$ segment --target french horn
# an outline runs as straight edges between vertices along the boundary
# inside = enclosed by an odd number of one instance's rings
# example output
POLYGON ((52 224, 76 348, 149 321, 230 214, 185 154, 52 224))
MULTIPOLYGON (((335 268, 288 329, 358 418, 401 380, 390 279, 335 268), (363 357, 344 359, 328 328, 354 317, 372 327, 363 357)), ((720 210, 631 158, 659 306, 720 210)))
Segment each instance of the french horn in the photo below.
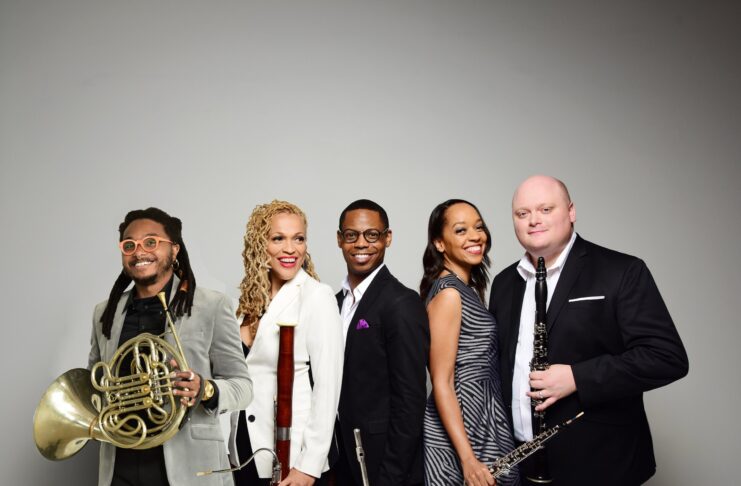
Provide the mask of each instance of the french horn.
POLYGON ((157 294, 165 310, 167 325, 174 338, 174 347, 161 336, 144 333, 128 340, 117 349, 110 361, 96 363, 91 370, 76 368, 64 373, 53 382, 43 395, 34 415, 34 439, 39 452, 49 460, 62 460, 72 456, 81 450, 90 439, 110 443, 120 448, 147 449, 161 445, 176 434, 188 409, 173 392, 174 386, 170 374, 177 369, 183 371, 189 370, 182 347, 168 308, 164 291, 157 294), (175 366, 169 364, 174 358, 175 366))

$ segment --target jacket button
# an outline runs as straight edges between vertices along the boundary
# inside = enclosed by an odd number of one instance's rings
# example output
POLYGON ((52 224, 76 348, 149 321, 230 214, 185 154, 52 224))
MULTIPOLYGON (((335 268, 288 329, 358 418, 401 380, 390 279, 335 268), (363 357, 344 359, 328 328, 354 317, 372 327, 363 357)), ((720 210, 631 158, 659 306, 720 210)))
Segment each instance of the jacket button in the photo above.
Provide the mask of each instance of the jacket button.
POLYGON ((253 415, 249 415, 247 419, 248 419, 249 422, 254 422, 255 420, 255 416, 253 415))

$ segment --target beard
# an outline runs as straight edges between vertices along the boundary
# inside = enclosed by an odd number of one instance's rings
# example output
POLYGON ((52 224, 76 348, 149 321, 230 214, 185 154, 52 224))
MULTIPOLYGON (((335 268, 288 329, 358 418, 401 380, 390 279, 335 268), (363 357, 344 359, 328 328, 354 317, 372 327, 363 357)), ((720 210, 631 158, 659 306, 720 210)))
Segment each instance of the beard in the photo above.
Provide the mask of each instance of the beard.
POLYGON ((172 269, 174 264, 174 259, 171 252, 164 261, 159 261, 156 263, 157 267, 157 272, 151 275, 144 277, 138 277, 130 273, 128 267, 123 268, 126 273, 136 285, 147 286, 154 284, 166 273, 172 269))

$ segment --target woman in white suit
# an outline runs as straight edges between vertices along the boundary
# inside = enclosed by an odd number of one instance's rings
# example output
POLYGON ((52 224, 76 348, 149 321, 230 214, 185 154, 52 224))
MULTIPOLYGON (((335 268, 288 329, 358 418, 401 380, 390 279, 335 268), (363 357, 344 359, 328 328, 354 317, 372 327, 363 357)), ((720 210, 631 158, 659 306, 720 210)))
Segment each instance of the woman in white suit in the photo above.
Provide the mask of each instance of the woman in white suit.
MULTIPOLYGON (((281 200, 256 207, 248 220, 243 257, 245 270, 238 313, 242 317, 241 334, 249 375, 253 382, 254 398, 246 410, 232 416, 232 434, 230 438, 231 461, 235 464, 248 458, 252 451, 265 447, 274 449, 274 399, 276 395, 279 336, 278 322, 295 322, 294 351, 295 373, 293 395, 290 464, 289 474, 279 486, 311 486, 327 467, 327 458, 332 439, 342 377, 343 349, 341 322, 335 298, 330 287, 317 281, 306 243, 306 217, 296 205, 281 200)), ((269 484, 273 460, 270 454, 260 453, 253 463, 234 474, 237 486, 269 484)))

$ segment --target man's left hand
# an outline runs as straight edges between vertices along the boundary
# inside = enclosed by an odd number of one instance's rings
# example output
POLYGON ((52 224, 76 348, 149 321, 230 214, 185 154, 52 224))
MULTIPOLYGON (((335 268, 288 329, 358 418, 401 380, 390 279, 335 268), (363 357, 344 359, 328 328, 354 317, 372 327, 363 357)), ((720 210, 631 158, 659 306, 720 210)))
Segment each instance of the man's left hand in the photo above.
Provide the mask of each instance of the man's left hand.
POLYGON ((531 391, 526 393, 530 398, 543 401, 534 410, 541 411, 545 410, 559 400, 575 392, 576 388, 572 370, 570 365, 554 364, 544 371, 534 371, 529 374, 531 391))
POLYGON ((173 382, 173 394, 181 397, 181 403, 184 405, 189 407, 195 405, 201 386, 201 378, 199 374, 191 370, 185 371, 181 371, 177 370, 175 360, 171 360, 170 363, 174 370, 171 374, 171 378, 173 382))

